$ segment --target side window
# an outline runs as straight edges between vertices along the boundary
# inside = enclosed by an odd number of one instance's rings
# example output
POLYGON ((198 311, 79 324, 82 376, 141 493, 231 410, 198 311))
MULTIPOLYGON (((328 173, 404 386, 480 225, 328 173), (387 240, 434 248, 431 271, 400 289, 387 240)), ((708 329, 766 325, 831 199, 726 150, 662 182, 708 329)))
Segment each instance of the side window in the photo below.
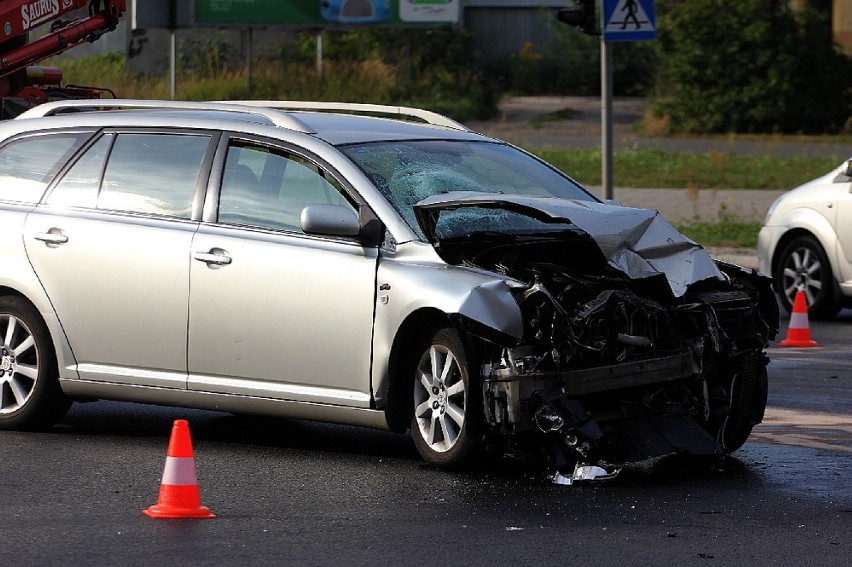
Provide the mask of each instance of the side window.
POLYGON ((29 203, 37 203, 41 198, 52 176, 88 136, 84 134, 38 135, 10 142, 0 150, 0 200, 5 200, 29 203))
POLYGON ((105 135, 92 145, 77 161, 69 170, 61 180, 52 190, 47 199, 47 203, 53 205, 95 208, 97 203, 99 189, 104 167, 105 160, 114 136, 110 135, 105 135))
POLYGON ((210 140, 209 136, 174 134, 127 134, 117 134, 110 153, 97 202, 97 209, 115 210, 190 218, 192 205, 201 168, 210 140))
POLYGON ((233 143, 228 150, 223 175, 219 201, 218 221, 222 223, 246 225, 300 232, 300 220, 302 209, 309 204, 333 204, 346 206, 357 212, 356 208, 347 200, 339 182, 317 165, 297 155, 247 143, 233 143))

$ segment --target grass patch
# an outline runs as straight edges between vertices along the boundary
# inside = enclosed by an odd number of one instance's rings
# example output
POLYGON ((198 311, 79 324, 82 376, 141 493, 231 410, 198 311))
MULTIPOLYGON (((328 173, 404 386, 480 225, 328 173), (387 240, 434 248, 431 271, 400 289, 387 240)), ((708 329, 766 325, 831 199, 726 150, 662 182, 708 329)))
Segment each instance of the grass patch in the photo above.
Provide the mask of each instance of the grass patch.
POLYGON ((533 128, 540 128, 547 123, 574 119, 573 118, 578 114, 576 110, 569 108, 566 108, 537 116, 529 121, 529 125, 533 128))
POLYGON ((730 220, 723 220, 717 223, 700 222, 682 223, 676 223, 675 227, 685 235, 703 246, 718 246, 742 248, 755 248, 757 244, 757 238, 761 223, 730 220))
MULTIPOLYGON (((669 152, 654 149, 616 151, 613 157, 614 185, 620 187, 647 188, 754 189, 790 189, 804 182, 824 174, 836 167, 849 156, 811 157, 752 156, 718 152, 702 154, 669 152)), ((568 149, 531 149, 532 153, 544 159, 582 183, 588 185, 601 185, 601 153, 599 149, 589 148, 568 149)))
MULTIPOLYGON (((324 63, 322 75, 318 73, 313 63, 258 61, 253 68, 251 93, 247 88, 247 76, 244 70, 224 67, 213 75, 209 70, 179 72, 177 80, 176 96, 180 100, 207 100, 264 99, 359 102, 419 107, 445 114, 462 121, 487 119, 496 113, 496 95, 473 71, 461 70, 452 71, 439 67, 431 68, 414 78, 408 77, 401 65, 370 59, 362 61, 328 61, 324 63)), ((64 76, 64 83, 108 87, 120 98, 166 99, 169 95, 168 77, 149 77, 128 72, 123 54, 108 53, 81 59, 61 57, 45 63, 62 68, 64 76)))

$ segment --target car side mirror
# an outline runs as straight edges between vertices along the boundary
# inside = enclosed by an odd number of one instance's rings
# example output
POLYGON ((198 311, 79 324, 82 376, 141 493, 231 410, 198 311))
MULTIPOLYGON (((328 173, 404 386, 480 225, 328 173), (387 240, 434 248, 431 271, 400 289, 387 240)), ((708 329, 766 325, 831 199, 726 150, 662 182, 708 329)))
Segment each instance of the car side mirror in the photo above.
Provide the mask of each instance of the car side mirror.
MULTIPOLYGON (((838 175, 834 178, 833 183, 849 183, 852 179, 852 157, 843 163, 843 164, 838 175)), ((849 193, 852 193, 852 184, 849 188, 849 193)))
POLYGON ((358 217, 355 212, 346 206, 338 205, 317 204, 307 206, 302 210, 300 218, 300 227, 304 233, 323 236, 356 237, 360 234, 361 228, 358 217))

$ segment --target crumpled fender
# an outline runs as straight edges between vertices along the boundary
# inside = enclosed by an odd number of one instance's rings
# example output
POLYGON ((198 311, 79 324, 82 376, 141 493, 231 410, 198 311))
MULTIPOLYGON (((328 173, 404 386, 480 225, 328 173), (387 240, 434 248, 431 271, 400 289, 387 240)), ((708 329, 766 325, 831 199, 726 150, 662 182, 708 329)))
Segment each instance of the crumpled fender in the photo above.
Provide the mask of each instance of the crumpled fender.
POLYGON ((526 284, 488 271, 465 267, 449 266, 440 260, 431 246, 420 242, 411 242, 399 245, 392 257, 385 257, 380 260, 377 273, 377 293, 374 325, 373 356, 374 363, 372 376, 374 396, 379 408, 386 393, 389 375, 388 360, 399 330, 409 319, 422 312, 441 313, 470 334, 508 346, 516 344, 523 337, 523 322, 520 308, 512 293, 512 289, 526 289, 526 284))
MULTIPOLYGON (((471 289, 461 300, 456 311, 457 314, 478 324, 494 330, 501 334, 520 340, 523 335, 523 329, 522 316, 518 304, 513 297, 508 286, 505 281, 496 280, 489 282, 485 282, 471 289)), ((476 329, 472 327, 471 332, 477 334, 476 329)))

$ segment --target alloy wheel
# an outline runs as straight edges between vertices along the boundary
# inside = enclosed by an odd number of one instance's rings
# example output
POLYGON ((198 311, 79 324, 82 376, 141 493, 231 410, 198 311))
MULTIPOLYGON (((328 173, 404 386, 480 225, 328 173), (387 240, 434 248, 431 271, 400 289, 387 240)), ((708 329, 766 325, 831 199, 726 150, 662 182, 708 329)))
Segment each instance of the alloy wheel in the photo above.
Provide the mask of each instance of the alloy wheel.
POLYGON ((804 292, 808 305, 814 305, 822 288, 823 268, 820 258, 810 247, 803 246, 795 249, 789 254, 783 267, 782 276, 783 293, 789 302, 793 303, 796 293, 800 288, 804 292))
POLYGON ((414 388, 415 416, 419 434, 432 451, 442 453, 451 450, 458 440, 465 422, 466 389, 459 361, 450 349, 442 345, 432 345, 422 356, 416 372, 414 388))
POLYGON ((7 414, 16 411, 25 405, 32 394, 38 377, 39 361, 35 340, 31 331, 22 321, 13 315, 5 314, 0 314, 0 367, 0 414, 7 414))

